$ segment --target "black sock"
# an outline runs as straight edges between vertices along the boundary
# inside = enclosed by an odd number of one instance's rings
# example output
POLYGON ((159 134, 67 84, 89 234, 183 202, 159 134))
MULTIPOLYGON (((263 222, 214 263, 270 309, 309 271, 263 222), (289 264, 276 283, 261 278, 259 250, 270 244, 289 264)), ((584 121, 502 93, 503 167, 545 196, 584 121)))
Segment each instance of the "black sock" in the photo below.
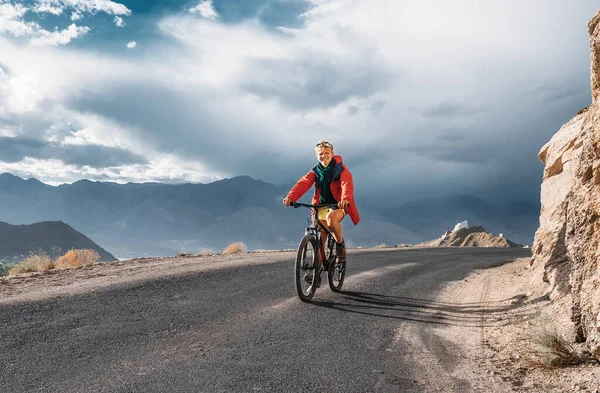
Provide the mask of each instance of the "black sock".
POLYGON ((344 238, 341 243, 338 243, 336 242, 337 247, 345 247, 345 245, 344 238))

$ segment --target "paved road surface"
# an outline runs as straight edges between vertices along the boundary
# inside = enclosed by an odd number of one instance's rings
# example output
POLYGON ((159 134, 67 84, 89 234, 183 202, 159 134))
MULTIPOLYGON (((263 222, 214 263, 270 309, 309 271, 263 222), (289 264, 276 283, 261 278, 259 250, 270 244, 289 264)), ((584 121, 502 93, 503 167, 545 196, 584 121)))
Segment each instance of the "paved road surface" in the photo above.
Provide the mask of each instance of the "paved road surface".
MULTIPOLYGON (((0 304, 0 392, 386 392, 426 391, 427 381, 418 381, 416 370, 427 355, 450 368, 455 361, 442 344, 433 340, 427 354, 410 352, 411 345, 403 331, 417 331, 426 342, 429 329, 465 322, 469 315, 449 319, 436 295, 447 282, 462 279, 472 271, 530 255, 528 249, 408 249, 350 253, 348 275, 341 293, 332 293, 326 285, 318 290, 311 305, 297 300, 293 283, 293 263, 289 253, 283 254, 281 262, 181 275, 22 304, 0 304)), ((447 391, 468 390, 468 383, 455 378, 447 391)))

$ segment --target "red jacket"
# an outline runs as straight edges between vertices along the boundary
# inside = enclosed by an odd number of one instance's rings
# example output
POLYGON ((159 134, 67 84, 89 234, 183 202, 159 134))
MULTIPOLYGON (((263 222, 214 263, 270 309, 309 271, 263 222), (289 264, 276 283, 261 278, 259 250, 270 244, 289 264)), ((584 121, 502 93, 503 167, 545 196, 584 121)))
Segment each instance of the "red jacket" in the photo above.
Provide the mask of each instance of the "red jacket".
MULTIPOLYGON (((346 207, 346 211, 355 225, 359 224, 360 218, 354 199, 354 190, 352 174, 344 164, 341 156, 335 155, 333 158, 336 164, 335 165, 333 179, 330 185, 330 189, 333 196, 337 201, 345 200, 349 201, 349 205, 346 207)), ((316 183, 317 173, 315 167, 299 180, 288 193, 287 197, 296 202, 316 183)), ((315 191, 312 200, 312 204, 318 204, 321 191, 320 188, 315 187, 315 191)))

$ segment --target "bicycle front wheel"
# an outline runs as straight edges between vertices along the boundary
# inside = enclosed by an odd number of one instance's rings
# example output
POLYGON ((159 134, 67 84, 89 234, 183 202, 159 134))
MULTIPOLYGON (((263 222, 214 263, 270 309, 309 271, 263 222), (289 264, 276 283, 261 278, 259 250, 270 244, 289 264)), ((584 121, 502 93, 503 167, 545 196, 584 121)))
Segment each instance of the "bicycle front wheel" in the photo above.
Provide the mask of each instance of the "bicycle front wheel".
POLYGON ((344 280, 346 272, 346 264, 337 262, 337 260, 335 260, 330 263, 328 271, 328 280, 330 288, 333 292, 338 292, 341 290, 344 280))
POLYGON ((299 246, 295 263, 295 283, 298 295, 301 300, 308 303, 314 295, 316 290, 318 277, 318 255, 317 242, 315 237, 311 235, 305 235, 301 241, 299 246))

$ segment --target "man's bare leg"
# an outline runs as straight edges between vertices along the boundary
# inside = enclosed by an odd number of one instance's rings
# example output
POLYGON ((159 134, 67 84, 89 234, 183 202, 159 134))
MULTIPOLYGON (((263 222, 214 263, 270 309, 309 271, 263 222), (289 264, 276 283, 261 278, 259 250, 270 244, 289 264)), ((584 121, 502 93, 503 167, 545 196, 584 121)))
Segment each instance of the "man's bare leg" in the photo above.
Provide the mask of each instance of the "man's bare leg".
POLYGON ((336 254, 338 257, 338 261, 342 263, 346 263, 346 250, 345 246, 342 232, 341 221, 344 217, 344 212, 340 209, 336 209, 329 212, 326 217, 328 226, 333 235, 336 242, 336 254))
POLYGON ((334 238, 337 243, 341 243, 343 240, 343 236, 342 231, 341 222, 344 217, 344 213, 340 208, 335 210, 330 210, 326 217, 327 226, 332 233, 334 238))

